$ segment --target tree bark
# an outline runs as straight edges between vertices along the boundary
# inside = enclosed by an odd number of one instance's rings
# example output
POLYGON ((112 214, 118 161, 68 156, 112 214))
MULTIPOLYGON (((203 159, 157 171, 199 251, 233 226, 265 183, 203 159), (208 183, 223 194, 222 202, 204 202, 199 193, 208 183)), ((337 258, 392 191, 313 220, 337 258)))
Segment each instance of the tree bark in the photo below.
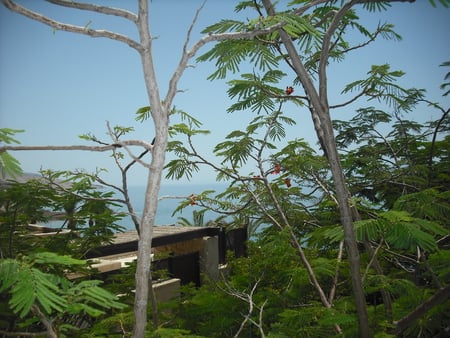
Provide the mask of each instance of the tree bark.
MULTIPOLYGON (((328 57, 328 53, 327 42, 331 37, 334 27, 332 23, 324 37, 319 69, 319 90, 316 89, 311 78, 303 64, 299 56, 291 38, 283 29, 279 30, 280 37, 285 47, 291 61, 293 67, 308 97, 310 105, 310 110, 316 131, 318 137, 330 165, 338 202, 341 222, 344 230, 344 240, 347 252, 351 274, 351 279, 359 325, 359 334, 361 338, 372 337, 370 330, 365 298, 360 271, 360 257, 353 225, 352 211, 349 202, 350 195, 347 188, 335 140, 329 109, 327 95, 326 68, 328 57)), ((263 0, 264 7, 268 15, 275 15, 275 10, 270 0, 263 0)), ((337 13, 341 15, 353 5, 351 1, 337 13)), ((336 25, 339 21, 340 17, 336 15, 332 22, 336 25)))
POLYGON ((448 300, 450 293, 450 284, 449 284, 435 293, 435 294, 407 315, 395 323, 396 325, 393 333, 397 336, 416 320, 422 317, 427 312, 434 307, 448 300))
POLYGON ((168 139, 169 111, 162 106, 152 55, 152 38, 150 34, 148 12, 149 14, 149 5, 147 0, 139 0, 138 19, 137 23, 142 47, 140 53, 144 75, 144 78, 151 109, 151 113, 154 124, 154 134, 156 139, 153 150, 146 188, 144 209, 140 229, 140 233, 138 245, 138 252, 136 272, 136 291, 134 308, 135 322, 133 337, 144 337, 147 321, 147 313, 149 290, 151 286, 150 274, 151 256, 151 249, 153 234, 153 229, 158 201, 158 196, 163 169, 165 161, 165 155, 168 139))
MULTIPOLYGON (((265 29, 242 32, 237 32, 214 34, 208 34, 198 41, 188 50, 188 44, 192 27, 188 31, 181 59, 170 81, 168 91, 163 104, 160 95, 152 57, 152 39, 149 26, 149 0, 139 0, 138 16, 125 10, 66 0, 49 0, 49 2, 62 6, 101 13, 107 15, 115 15, 131 21, 137 25, 139 33, 140 41, 138 42, 126 36, 107 30, 98 30, 62 23, 28 9, 11 0, 0 0, 10 10, 47 25, 55 29, 70 32, 96 37, 103 37, 125 43, 140 53, 145 83, 150 103, 156 141, 154 147, 143 141, 127 141, 116 144, 98 147, 86 146, 38 146, 34 147, 8 146, 1 147, 0 151, 15 150, 73 150, 104 151, 113 150, 117 147, 123 146, 133 159, 141 163, 138 158, 133 156, 126 146, 131 145, 142 146, 146 149, 152 149, 152 158, 150 166, 144 165, 149 169, 146 189, 144 210, 139 230, 138 255, 136 273, 135 318, 134 337, 144 337, 147 321, 147 311, 150 279, 151 245, 159 191, 165 159, 168 137, 169 115, 173 100, 177 92, 177 84, 187 66, 188 61, 208 42, 235 39, 249 38, 270 33, 281 27, 285 23, 281 23, 265 29)), ((198 12, 192 26, 196 21, 198 12)))
POLYGON ((51 320, 48 319, 41 311, 37 305, 33 305, 31 308, 32 312, 37 316, 46 329, 47 331, 46 330, 47 337, 52 338, 58 338, 58 335, 53 326, 51 320))

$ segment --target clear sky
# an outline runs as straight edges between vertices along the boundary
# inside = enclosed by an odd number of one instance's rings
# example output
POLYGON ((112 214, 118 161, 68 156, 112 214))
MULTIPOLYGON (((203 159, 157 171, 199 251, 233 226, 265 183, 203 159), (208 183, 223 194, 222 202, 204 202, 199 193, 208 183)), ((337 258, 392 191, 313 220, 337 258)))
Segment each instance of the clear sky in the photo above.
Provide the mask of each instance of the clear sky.
MULTIPOLYGON (((112 125, 133 126, 136 130, 128 138, 152 141, 153 135, 151 121, 142 124, 135 121, 135 112, 140 107, 148 105, 139 56, 136 51, 118 42, 62 32, 53 32, 51 28, 8 11, 0 4, 0 127, 27 130, 17 136, 23 145, 61 145, 86 144, 76 136, 86 133, 92 133, 108 142, 106 120, 112 125)), ((438 65, 450 59, 450 44, 448 38, 450 30, 450 10, 440 6, 433 8, 427 0, 417 0, 416 3, 396 3, 389 11, 364 14, 364 21, 370 27, 375 27, 378 22, 392 22, 403 38, 401 42, 380 40, 366 49, 356 52, 347 60, 330 68, 330 96, 333 104, 339 102, 342 85, 363 77, 372 64, 389 63, 392 68, 408 72, 400 84, 410 87, 426 88, 430 99, 448 106, 449 99, 444 100, 439 86, 448 70, 438 65)), ((198 138, 199 149, 208 153, 230 131, 244 128, 252 117, 249 113, 227 115, 226 110, 231 103, 226 94, 227 86, 223 81, 209 82, 206 78, 214 69, 214 63, 203 63, 187 70, 179 86, 184 92, 176 96, 175 105, 202 121, 205 129, 211 130, 211 136, 198 138)), ((168 81, 178 62, 187 30, 202 0, 151 0, 151 33, 159 38, 154 41, 154 56, 162 97, 166 92, 168 81)), ((107 168, 109 172, 105 177, 118 184, 119 174, 107 154, 80 152, 17 152, 13 154, 21 163, 25 172, 37 172, 40 168, 63 170, 82 168, 90 172, 97 168, 107 168)), ((57 8, 42 1, 21 1, 59 20, 83 26, 89 22, 91 28, 103 28, 118 31, 131 37, 136 37, 135 27, 123 19, 112 17, 105 18, 85 12, 57 8)), ((233 9, 237 1, 208 0, 201 14, 191 41, 196 41, 204 27, 225 18, 246 18, 249 14, 236 14, 233 9)), ((291 136, 304 138, 315 144, 314 133, 308 112, 292 109, 292 116, 300 121, 296 127, 289 130, 291 136)), ((136 168, 130 177, 130 184, 139 185, 145 184, 146 174, 142 168, 136 168)), ((407 117, 420 121, 429 120, 432 110, 424 109, 407 117)), ((206 172, 193 177, 195 183, 214 182, 214 174, 206 172)), ((126 2, 113 0, 100 2, 118 7, 126 2)), ((126 1, 130 10, 134 10, 134 2, 126 1)), ((207 51, 208 45, 200 51, 207 51)))

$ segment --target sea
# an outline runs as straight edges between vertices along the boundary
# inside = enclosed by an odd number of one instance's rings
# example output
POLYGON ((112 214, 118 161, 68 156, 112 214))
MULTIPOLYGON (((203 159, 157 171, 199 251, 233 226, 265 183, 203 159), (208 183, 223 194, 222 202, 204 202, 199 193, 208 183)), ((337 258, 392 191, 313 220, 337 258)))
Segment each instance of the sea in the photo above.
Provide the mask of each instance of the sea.
MULTIPOLYGON (((190 205, 175 214, 173 213, 177 207, 182 201, 187 199, 193 194, 197 195, 206 190, 213 190, 217 193, 223 192, 228 187, 224 184, 211 183, 213 184, 191 184, 186 183, 182 184, 162 184, 158 198, 158 206, 155 221, 155 226, 174 225, 179 224, 179 218, 183 218, 193 224, 193 211, 200 211, 201 207, 194 205, 190 205)), ((146 186, 131 186, 127 188, 136 215, 141 219, 144 206, 146 186)), ((130 216, 126 216, 117 223, 123 227, 123 231, 130 230, 136 230, 130 216)), ((60 220, 51 220, 46 222, 37 222, 38 225, 54 228, 61 228, 65 224, 60 220)), ((216 219, 221 216, 213 212, 209 211, 204 214, 204 223, 216 219)), ((117 211, 127 212, 126 207, 120 208, 118 207, 117 211)), ((116 195, 117 198, 123 198, 123 196, 116 195)))
MULTIPOLYGON (((155 226, 170 225, 177 224, 178 218, 182 217, 190 221, 193 219, 192 214, 194 210, 200 210, 200 206, 190 205, 174 215, 174 211, 181 202, 186 199, 192 194, 199 194, 206 190, 214 190, 218 193, 226 190, 226 185, 214 183, 210 184, 162 184, 158 198, 158 207, 155 222, 155 226)), ((128 190, 133 207, 138 217, 142 217, 144 205, 146 186, 130 186, 128 190)), ((128 215, 118 223, 127 230, 131 230, 135 229, 134 224, 128 215)), ((204 222, 215 219, 220 216, 212 212, 206 212, 204 218, 204 222)))

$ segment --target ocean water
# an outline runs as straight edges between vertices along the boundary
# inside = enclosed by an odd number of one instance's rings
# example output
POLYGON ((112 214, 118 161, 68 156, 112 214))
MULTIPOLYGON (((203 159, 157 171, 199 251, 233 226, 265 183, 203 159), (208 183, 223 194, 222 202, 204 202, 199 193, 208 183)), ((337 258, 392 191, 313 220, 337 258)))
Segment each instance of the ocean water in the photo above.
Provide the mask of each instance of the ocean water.
MULTIPOLYGON (((182 217, 192 221, 192 212, 195 210, 199 210, 200 208, 196 206, 189 206, 183 209, 182 212, 172 215, 174 211, 181 201, 187 198, 192 194, 199 194, 206 190, 214 190, 218 193, 226 189, 226 185, 214 184, 182 184, 178 185, 174 184, 163 184, 160 190, 157 214, 156 213, 155 225, 171 225, 176 224, 179 217, 182 217)), ((138 217, 141 217, 143 211, 145 196, 145 186, 131 186, 129 189, 130 198, 133 206, 138 217)), ((135 229, 130 217, 128 215, 118 223, 126 229, 131 230, 135 229)), ((219 216, 212 213, 206 213, 204 218, 205 222, 215 219, 219 216)))

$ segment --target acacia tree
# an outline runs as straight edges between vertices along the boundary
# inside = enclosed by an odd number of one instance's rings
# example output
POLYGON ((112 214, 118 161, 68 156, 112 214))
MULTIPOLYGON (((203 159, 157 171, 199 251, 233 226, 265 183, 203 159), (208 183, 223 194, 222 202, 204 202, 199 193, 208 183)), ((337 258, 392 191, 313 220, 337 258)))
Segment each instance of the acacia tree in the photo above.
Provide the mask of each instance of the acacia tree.
MULTIPOLYGON (((93 4, 64 0, 48 0, 48 2, 60 6, 107 15, 117 16, 130 21, 136 25, 138 33, 139 40, 135 40, 119 33, 108 30, 93 29, 88 26, 80 26, 59 22, 43 14, 31 10, 11 0, 1 0, 4 6, 15 12, 59 30, 81 34, 93 37, 101 37, 121 42, 137 51, 142 64, 144 77, 149 103, 149 114, 153 123, 156 142, 152 144, 146 141, 121 141, 113 137, 113 141, 111 145, 91 146, 24 146, 5 146, 0 148, 4 158, 5 151, 12 150, 63 150, 110 151, 122 146, 133 159, 146 166, 148 173, 143 214, 140 222, 136 276, 136 292, 134 308, 135 318, 134 336, 143 338, 147 321, 147 307, 149 290, 150 258, 153 229, 157 207, 157 198, 160 187, 162 173, 165 161, 165 155, 168 139, 169 117, 172 111, 172 104, 177 91, 177 85, 189 61, 203 45, 212 41, 248 38, 269 33, 280 27, 285 23, 278 23, 272 27, 242 32, 210 34, 206 35, 189 47, 192 25, 188 30, 180 61, 170 80, 167 92, 163 100, 159 89, 159 85, 155 70, 152 49, 153 38, 149 26, 149 0, 138 0, 138 13, 133 13, 128 10, 93 4), (145 164, 133 153, 129 146, 141 146, 152 153, 150 164, 145 164)), ((193 20, 194 25, 197 16, 193 20)))
MULTIPOLYGON (((391 38, 399 38, 392 29, 392 25, 380 25, 375 32, 369 32, 358 22, 354 9, 356 5, 363 4, 370 10, 385 9, 385 6, 377 1, 307 1, 297 2, 290 7, 277 11, 270 0, 240 2, 236 7, 239 11, 249 7, 257 10, 258 18, 248 22, 238 22, 234 20, 225 20, 208 28, 205 32, 212 33, 228 30, 260 28, 270 26, 282 22, 286 23, 275 32, 256 39, 243 42, 225 41, 218 44, 212 50, 200 57, 201 61, 216 60, 217 69, 209 79, 224 79, 229 71, 236 72, 242 61, 250 58, 261 70, 278 68, 280 59, 284 61, 297 77, 295 82, 302 87, 303 92, 296 96, 296 100, 308 107, 318 139, 331 171, 336 200, 340 213, 340 220, 344 230, 344 236, 351 272, 351 279, 360 327, 360 336, 365 337, 370 336, 366 307, 360 272, 360 257, 354 230, 353 222, 360 219, 357 210, 351 202, 351 198, 342 169, 340 157, 336 144, 330 112, 333 108, 346 107, 360 98, 373 99, 389 102, 394 106, 407 105, 421 99, 422 92, 416 89, 404 90, 398 86, 390 84, 388 79, 399 76, 399 72, 391 72, 387 65, 373 67, 367 79, 353 82, 344 89, 343 93, 356 92, 353 97, 346 102, 334 105, 330 105, 327 72, 328 64, 334 60, 342 60, 347 53, 363 47, 381 35, 391 38), (355 28, 367 38, 367 42, 353 47, 344 39, 344 34, 351 27, 355 28), (279 54, 279 59, 274 58, 274 54, 279 54)), ((228 110, 235 111, 251 108, 254 112, 271 111, 277 108, 270 102, 272 98, 281 97, 279 91, 267 82, 280 75, 269 71, 263 75, 255 74, 244 74, 241 80, 231 81, 230 96, 240 100, 228 110)), ((248 135, 252 133, 247 128, 247 133, 231 133, 227 138, 235 140, 236 146, 223 142, 220 154, 231 153, 235 150, 243 154, 250 148, 248 135), (238 139, 242 140, 240 149, 238 139)), ((231 166, 225 170, 219 168, 220 175, 232 177, 238 180, 249 180, 239 176, 236 170, 238 165, 247 155, 240 156, 235 153, 228 157, 231 166)), ((364 242, 365 246, 371 256, 375 253, 369 242, 364 242)), ((373 267, 382 275, 381 268, 373 256, 373 267)), ((324 300, 324 305, 329 306, 319 287, 318 292, 324 300)), ((264 173, 261 169, 262 181, 267 184, 264 173)), ((389 297, 384 297, 387 309, 389 305, 389 297)), ((200 158, 194 164, 202 163, 204 159, 200 158)), ((189 169, 189 159, 183 165, 189 169)), ((185 154, 197 156, 196 151, 185 154)), ((288 88, 286 94, 290 95, 293 91, 288 88)), ((267 190, 271 194, 270 185, 266 184, 267 190)), ((447 1, 442 1, 443 6, 448 6, 447 1)), ((313 284, 318 285, 310 274, 313 284)), ((282 223, 289 225, 288 221, 284 219, 282 223)))
MULTIPOLYGON (((177 91, 177 84, 189 61, 206 42, 237 39, 247 42, 258 36, 271 37, 268 34, 278 31, 269 43, 279 49, 283 47, 290 60, 290 65, 298 76, 298 81, 302 84, 318 136, 331 167, 343 225, 345 230, 345 238, 352 269, 352 279, 362 336, 370 336, 359 272, 359 259, 353 227, 353 214, 335 143, 329 111, 327 88, 326 66, 337 45, 332 43, 332 37, 338 35, 337 29, 345 29, 345 16, 354 5, 362 3, 376 4, 380 1, 371 0, 348 1, 339 7, 334 1, 328 12, 310 18, 304 13, 315 6, 331 3, 324 0, 301 2, 302 5, 286 13, 276 13, 270 1, 263 1, 262 6, 256 2, 246 2, 240 7, 253 6, 260 11, 264 8, 267 15, 258 15, 258 19, 242 25, 230 22, 227 27, 217 26, 217 30, 211 30, 201 39, 189 47, 190 28, 188 32, 181 59, 169 83, 168 91, 162 100, 153 63, 152 48, 153 39, 149 27, 149 4, 147 0, 140 0, 137 14, 122 9, 64 0, 47 0, 51 3, 66 7, 122 17, 136 24, 139 35, 138 41, 118 33, 106 30, 99 30, 58 22, 46 16, 29 10, 9 0, 2 0, 3 4, 11 10, 48 25, 55 29, 87 35, 93 37, 104 37, 124 43, 137 51, 141 59, 150 107, 149 112, 153 122, 156 139, 154 146, 148 142, 142 141, 127 142, 113 139, 113 144, 97 147, 87 147, 82 150, 99 151, 112 150, 119 146, 124 148, 132 158, 145 165, 149 170, 145 200, 145 206, 139 229, 140 233, 136 277, 135 324, 134 335, 143 336, 145 330, 152 231, 157 205, 157 195, 159 190, 166 151, 172 102, 177 91), (299 38, 308 38, 316 33, 320 35, 320 47, 308 66, 298 56, 293 41, 299 38), (152 152, 151 164, 145 164, 130 150, 129 145, 142 146, 152 152), (310 70, 319 77, 318 83, 314 84, 310 70), (315 22, 307 22, 312 19, 320 19, 315 22), (323 29, 317 31, 314 24, 323 29)), ((83 147, 56 147, 62 150, 79 150, 83 147)), ((254 52, 251 48, 243 52, 247 56, 254 52)), ((3 147, 2 150, 18 150, 19 148, 3 147)), ((390 0, 394 1, 413 1, 409 0, 390 0)), ((235 70, 233 64, 229 69, 235 70)))

